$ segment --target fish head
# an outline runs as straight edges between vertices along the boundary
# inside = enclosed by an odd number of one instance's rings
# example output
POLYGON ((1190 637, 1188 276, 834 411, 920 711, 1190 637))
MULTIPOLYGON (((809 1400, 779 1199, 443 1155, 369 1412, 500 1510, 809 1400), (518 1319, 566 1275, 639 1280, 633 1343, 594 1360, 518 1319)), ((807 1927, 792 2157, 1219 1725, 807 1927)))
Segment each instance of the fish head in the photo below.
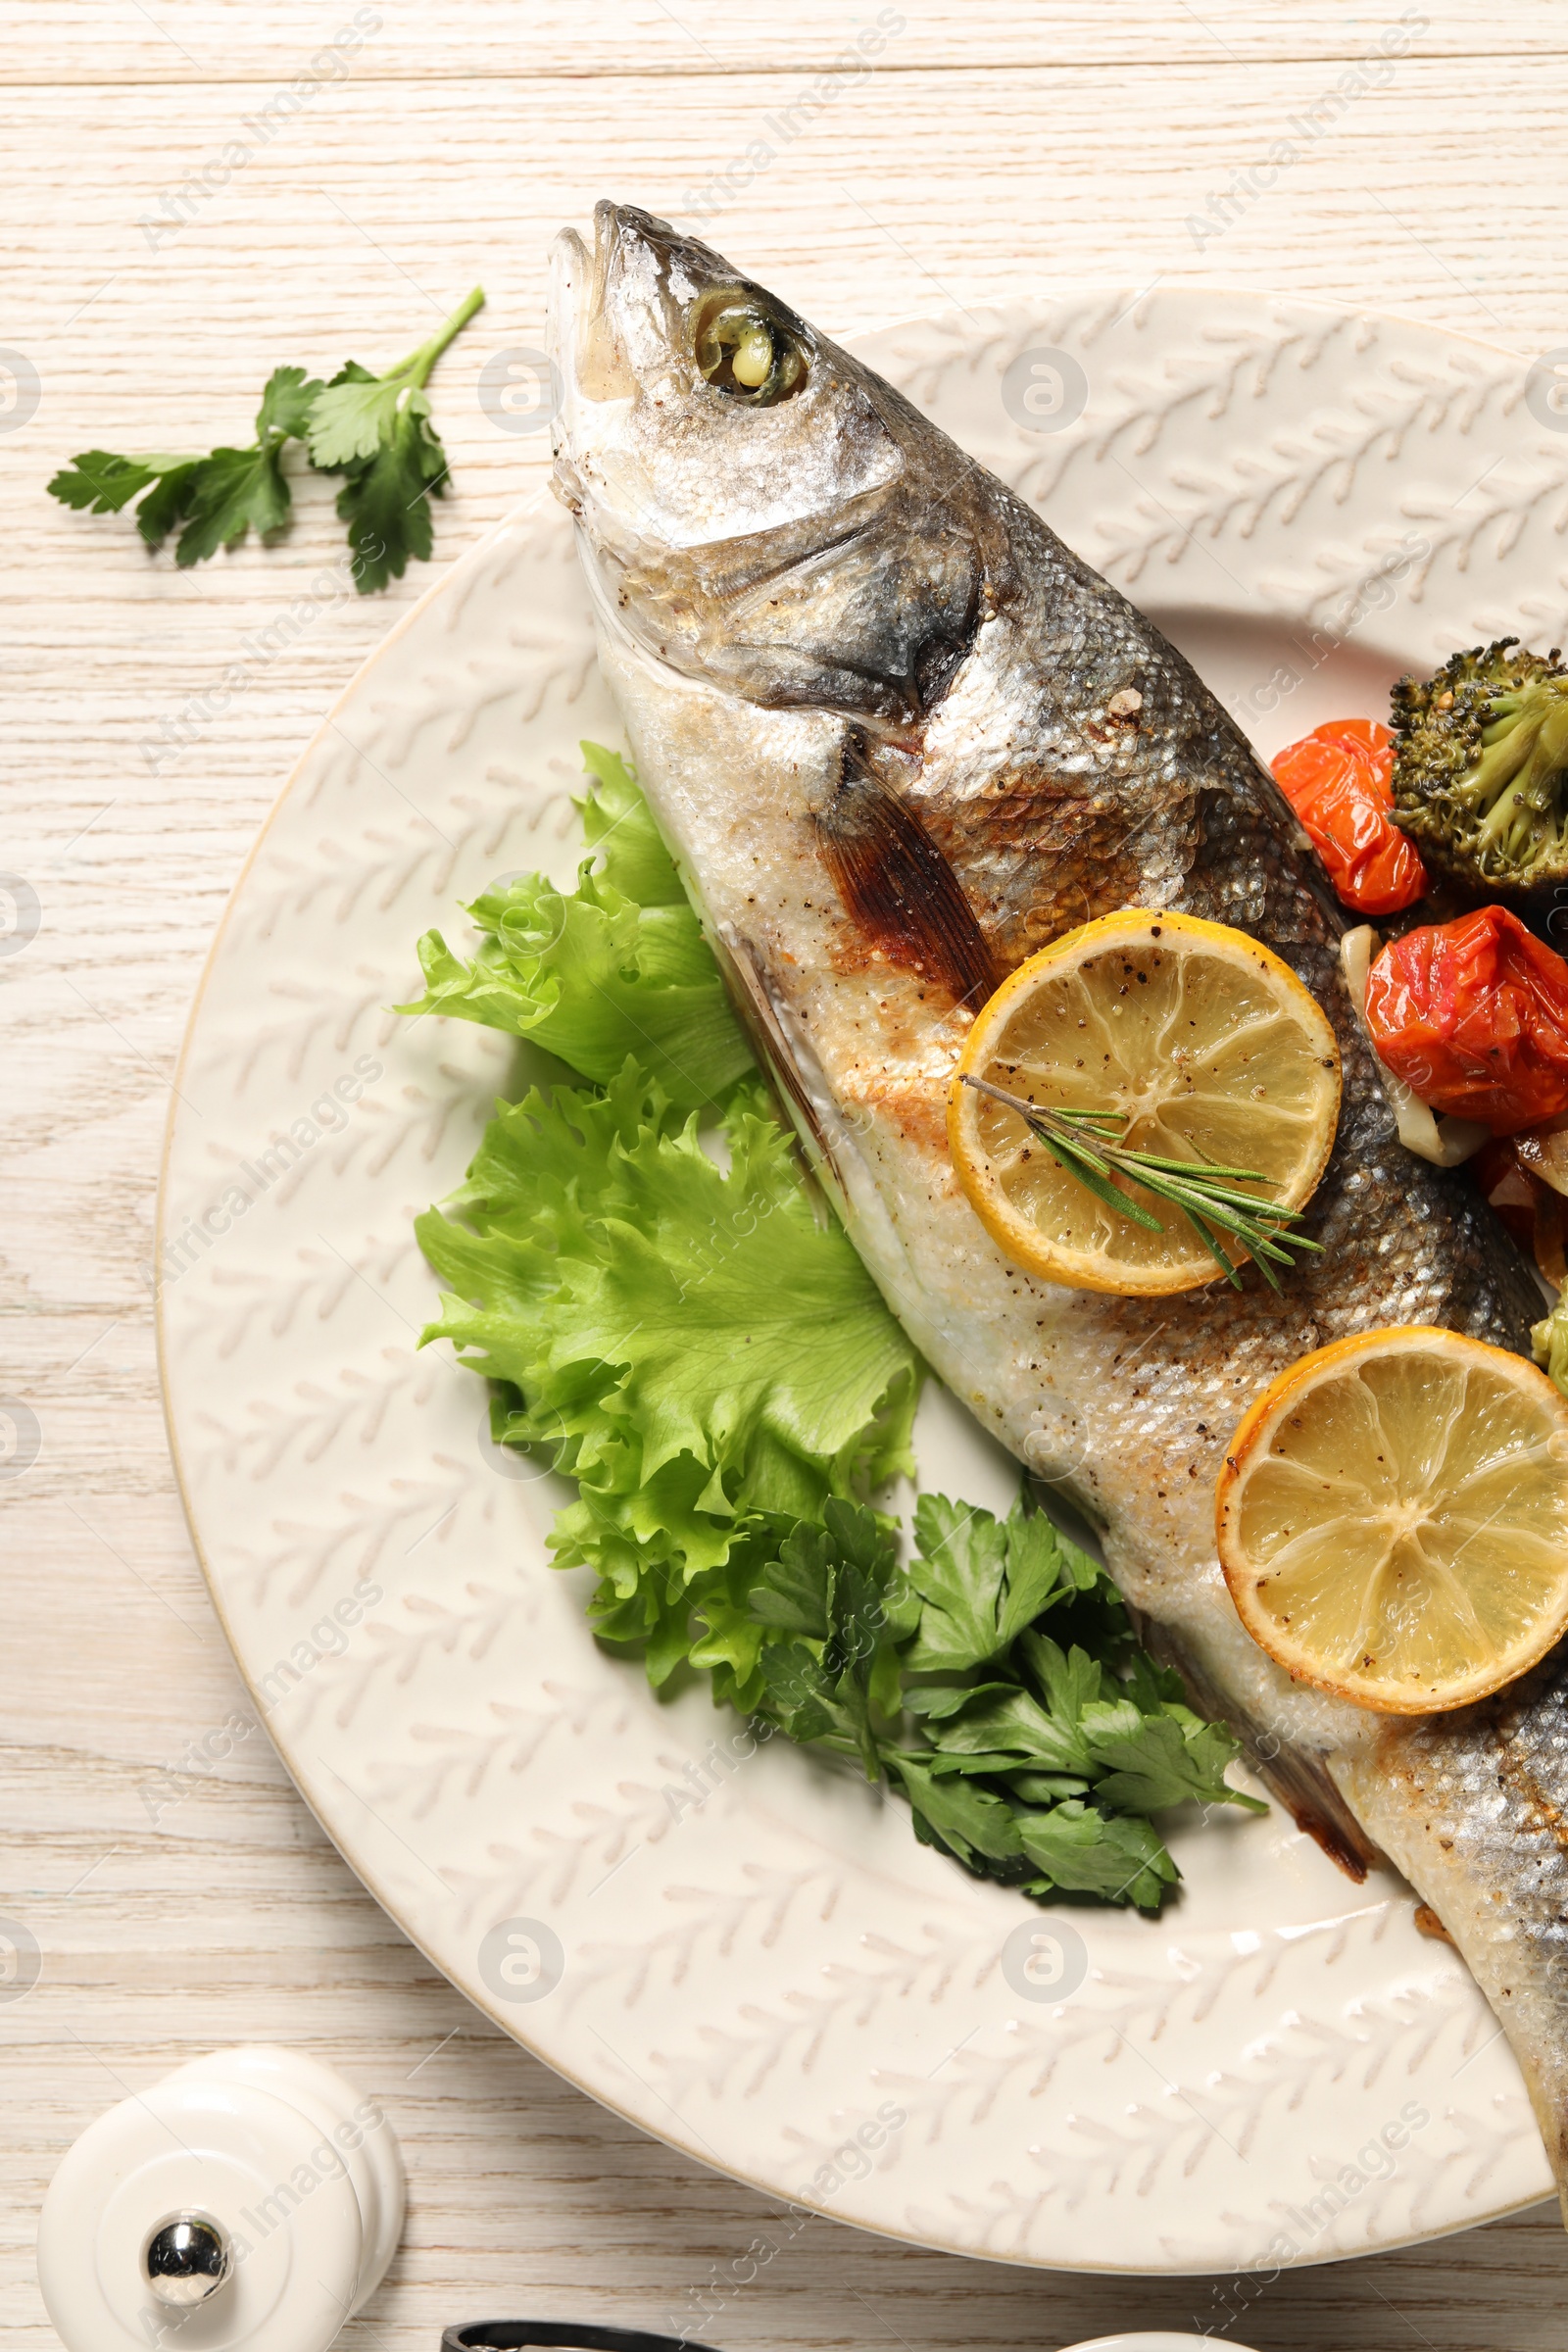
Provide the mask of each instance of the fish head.
POLYGON ((596 533, 613 544, 688 547, 837 514, 845 500, 890 483, 901 470, 900 452, 867 394, 863 372, 780 301, 702 244, 634 207, 598 204, 593 252, 569 229, 555 242, 551 292, 552 356, 560 374, 558 476, 596 533))
POLYGON ((917 714, 935 667, 949 674, 972 628, 980 569, 968 517, 941 498, 930 477, 931 428, 892 388, 706 245, 632 206, 599 204, 592 251, 569 229, 555 243, 550 309, 551 355, 559 376, 554 484, 576 517, 582 554, 602 623, 667 667, 774 708, 815 705, 895 728, 917 714))

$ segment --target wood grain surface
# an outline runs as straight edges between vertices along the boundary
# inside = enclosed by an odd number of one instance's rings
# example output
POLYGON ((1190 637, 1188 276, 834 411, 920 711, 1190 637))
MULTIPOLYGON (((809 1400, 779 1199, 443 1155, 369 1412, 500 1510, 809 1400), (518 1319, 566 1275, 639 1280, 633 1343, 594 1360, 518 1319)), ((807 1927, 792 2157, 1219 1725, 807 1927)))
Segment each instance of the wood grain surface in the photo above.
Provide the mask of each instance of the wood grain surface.
POLYGON ((499 429, 476 396, 485 360, 541 342, 547 239, 609 191, 683 218, 707 208, 711 238, 835 331, 1019 287, 1220 281, 1377 305, 1539 355, 1565 342, 1562 19, 1544 0, 1409 9, 1407 53, 1369 68, 1400 15, 1254 0, 905 0, 874 72, 843 65, 877 11, 809 0, 779 10, 728 0, 380 0, 345 66, 349 0, 11 0, 0 66, 5 256, 0 424, 6 558, 0 865, 36 895, 37 935, 0 938, 5 1058, 0 1063, 0 1394, 37 1418, 37 1459, 2 1464, 4 1607, 0 1908, 43 1948, 37 1986, 0 2007, 7 2065, 0 2145, 0 2344, 28 2352, 55 2345, 32 2276, 36 2208, 59 2155, 97 2112, 185 2058, 229 2041, 280 2038, 326 2055, 385 2101, 408 2152, 412 2205, 403 2251, 346 2346, 432 2352, 445 2321, 552 2312, 700 2332, 710 2345, 1052 2348, 1126 2326, 1211 2328, 1262 2349, 1529 2352, 1562 2343, 1568 2244, 1546 2209, 1439 2245, 1283 2278, 1250 2304, 1224 2280, 1137 2281, 1029 2273, 907 2251, 820 2221, 788 2240, 762 2201, 641 2137, 501 2038, 407 1945, 328 1845, 259 1737, 167 1801, 187 1744, 243 1704, 183 1529, 162 1427, 146 1266, 169 1075, 210 935, 258 823, 327 705, 434 567, 372 600, 320 596, 313 624, 279 652, 262 634, 340 550, 325 486, 306 481, 290 537, 183 573, 143 552, 126 521, 73 516, 43 495, 50 472, 74 450, 238 442, 271 367, 399 357, 475 281, 490 301, 434 379, 456 485, 438 514, 437 564, 448 563, 539 479, 543 441, 499 429), (1208 207, 1295 120, 1300 157, 1218 232, 1208 207), (797 137, 770 141, 762 122, 814 86, 828 96, 797 137), (246 682, 221 710, 202 700, 236 661, 246 682))

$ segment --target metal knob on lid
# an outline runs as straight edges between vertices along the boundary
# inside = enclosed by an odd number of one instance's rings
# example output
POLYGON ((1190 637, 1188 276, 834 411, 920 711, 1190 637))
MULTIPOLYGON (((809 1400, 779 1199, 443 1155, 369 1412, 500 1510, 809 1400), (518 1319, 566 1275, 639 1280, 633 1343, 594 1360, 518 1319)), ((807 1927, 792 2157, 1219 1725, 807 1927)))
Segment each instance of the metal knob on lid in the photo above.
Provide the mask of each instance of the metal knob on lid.
POLYGON ((154 2230, 143 2251, 142 2271, 153 2300, 173 2308, 189 2309, 206 2301, 225 2284, 233 2268, 232 2242, 221 2225, 202 2215, 187 2212, 170 2216, 154 2230))
POLYGON ((227 2050, 194 2062, 96 2120, 65 2155, 44 2201, 38 2232, 38 2274, 45 2304, 67 2352, 119 2352, 176 2339, 186 2352, 323 2352, 378 2285, 398 2242, 404 2210, 404 2176, 394 2134, 379 2107, 319 2062, 279 2047, 227 2050))

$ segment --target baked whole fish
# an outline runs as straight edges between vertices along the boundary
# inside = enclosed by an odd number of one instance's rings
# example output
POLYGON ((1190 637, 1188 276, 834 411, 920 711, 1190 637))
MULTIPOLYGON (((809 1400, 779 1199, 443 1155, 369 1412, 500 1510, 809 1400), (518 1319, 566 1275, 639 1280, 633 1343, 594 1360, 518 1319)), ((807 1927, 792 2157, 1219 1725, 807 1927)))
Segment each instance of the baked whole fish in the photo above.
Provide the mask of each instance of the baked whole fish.
POLYGON ((637 210, 601 204, 592 253, 569 231, 555 248, 551 332, 561 382, 556 486, 574 514, 607 672, 652 804, 742 1007, 865 1263, 934 1370, 1033 1473, 1066 1488, 1101 1530, 1109 1570, 1205 1710, 1226 1716, 1293 1813, 1357 1876, 1380 1848, 1437 1912, 1510 2034, 1560 2185, 1568 2183, 1568 1671, 1561 1654, 1481 1706, 1425 1720, 1380 1718, 1287 1679, 1242 1628, 1216 1561, 1213 1495, 1227 1439, 1265 1385, 1313 1348, 1371 1327, 1435 1322, 1525 1353, 1541 1301, 1531 1269, 1471 1186, 1405 1153, 1340 974, 1342 916, 1296 819, 1233 722, 1159 631, 892 388, 707 249, 637 210), (1221 1283, 1157 1300, 1066 1290, 1033 1279, 1000 1254, 969 1206, 948 1158, 944 1104, 971 1014, 1010 969, 1071 927, 1124 906, 1179 909, 1250 931, 1289 962, 1335 1022, 1345 1066, 1341 1128, 1310 1225, 1323 1247, 1272 1293, 1250 1269, 1240 1295, 1221 1283))

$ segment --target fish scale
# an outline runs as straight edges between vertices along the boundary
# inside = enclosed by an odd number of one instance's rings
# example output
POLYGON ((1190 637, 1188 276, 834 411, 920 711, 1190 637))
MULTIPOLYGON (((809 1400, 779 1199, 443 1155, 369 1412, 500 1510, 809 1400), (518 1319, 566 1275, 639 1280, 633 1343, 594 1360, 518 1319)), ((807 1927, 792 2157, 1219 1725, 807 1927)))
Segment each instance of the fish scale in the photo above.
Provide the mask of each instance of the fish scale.
POLYGON ((1225 1716, 1290 1809, 1353 1873, 1384 1852, 1443 1920, 1510 2034, 1562 2187, 1568 2128, 1563 1943, 1568 1932, 1568 1667, 1553 1662, 1500 1701, 1396 1726, 1287 1678, 1242 1628, 1217 1563, 1213 1494, 1228 1439, 1250 1403, 1288 1366, 1330 1340, 1380 1326, 1438 1323, 1527 1355, 1541 1298, 1530 1267, 1470 1184, 1405 1153, 1339 967, 1343 918, 1297 820, 1226 712, 1155 627, 890 386, 709 250, 633 208, 600 205, 592 253, 567 231, 555 250, 551 334, 562 386, 555 481, 574 514, 602 655, 647 793, 741 1008, 853 1240, 892 1308, 941 1378, 1032 1472, 1071 1494, 1100 1531, 1108 1567, 1161 1654, 1180 1666, 1204 1712, 1225 1716), (1323 1247, 1272 1293, 1255 1274, 1153 1301, 1068 1290, 1033 1278, 999 1252, 961 1194, 945 1141, 946 1093, 974 1011, 997 980, 1066 930, 1124 906, 1184 911, 1247 930, 1289 963, 1334 1022, 1345 1068, 1341 1127, 1306 1228, 1323 1247), (704 319, 739 300, 806 366, 799 388, 776 402, 713 390, 693 356, 704 319))

